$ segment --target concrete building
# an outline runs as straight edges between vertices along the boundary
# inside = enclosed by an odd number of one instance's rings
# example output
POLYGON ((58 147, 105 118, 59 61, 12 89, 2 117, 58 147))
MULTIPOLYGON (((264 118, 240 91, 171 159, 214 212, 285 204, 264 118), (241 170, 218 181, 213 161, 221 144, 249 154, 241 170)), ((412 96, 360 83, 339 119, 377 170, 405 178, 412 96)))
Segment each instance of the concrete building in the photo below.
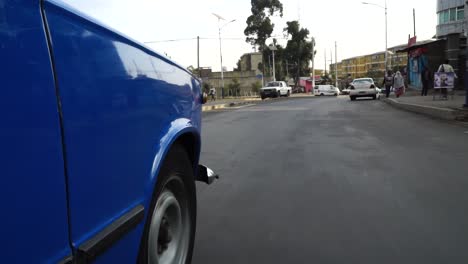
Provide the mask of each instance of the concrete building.
POLYGON ((262 62, 262 54, 259 52, 255 52, 253 53, 249 53, 242 55, 241 59, 240 60, 240 71, 257 71, 260 75, 261 71, 259 69, 259 64, 263 63, 262 62))
MULTIPOLYGON (((374 78, 374 81, 378 83, 382 83, 385 69, 385 51, 371 54, 345 59, 338 63, 338 78, 345 81, 349 76, 353 79, 357 78, 368 77, 374 78)), ((399 45, 388 49, 387 67, 394 71, 398 70, 403 71, 407 64, 408 59, 407 54, 401 53, 397 53, 396 51, 407 45, 399 45)), ((330 64, 330 72, 335 73, 335 64, 330 64)))
POLYGON ((438 22, 436 30, 436 37, 439 39, 446 39, 445 58, 449 60, 450 63, 454 68, 458 76, 459 76, 458 85, 461 89, 464 79, 464 73, 466 68, 465 64, 466 56, 465 54, 466 50, 466 34, 467 32, 465 14, 466 5, 464 0, 437 0, 437 10, 438 22))

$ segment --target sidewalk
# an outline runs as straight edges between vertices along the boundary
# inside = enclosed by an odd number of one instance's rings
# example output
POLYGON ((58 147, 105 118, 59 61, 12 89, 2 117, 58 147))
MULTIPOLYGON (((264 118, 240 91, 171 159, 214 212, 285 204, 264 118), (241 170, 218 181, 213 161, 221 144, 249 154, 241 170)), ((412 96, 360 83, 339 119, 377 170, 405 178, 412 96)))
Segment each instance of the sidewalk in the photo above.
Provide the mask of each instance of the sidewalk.
POLYGON ((412 91, 399 98, 392 97, 390 98, 382 98, 383 101, 393 106, 404 110, 421 114, 441 119, 455 121, 461 121, 468 122, 468 110, 462 108, 465 101, 465 96, 464 92, 457 92, 452 98, 450 95, 448 100, 439 100, 438 95, 434 101, 432 94, 424 97, 420 96, 417 92, 412 91))

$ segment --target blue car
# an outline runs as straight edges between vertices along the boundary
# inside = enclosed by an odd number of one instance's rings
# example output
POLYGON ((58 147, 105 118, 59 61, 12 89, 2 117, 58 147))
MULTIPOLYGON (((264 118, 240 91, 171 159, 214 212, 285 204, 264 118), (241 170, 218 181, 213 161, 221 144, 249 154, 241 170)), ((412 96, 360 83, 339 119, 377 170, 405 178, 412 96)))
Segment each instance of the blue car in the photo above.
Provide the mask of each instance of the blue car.
POLYGON ((0 263, 187 263, 191 260, 196 224, 196 203, 195 180, 211 183, 217 176, 209 169, 199 164, 200 149, 201 107, 206 100, 201 91, 199 80, 180 66, 140 44, 102 25, 56 0, 0 0, 0 70, 1 74, 0 119, 1 186, 0 263))

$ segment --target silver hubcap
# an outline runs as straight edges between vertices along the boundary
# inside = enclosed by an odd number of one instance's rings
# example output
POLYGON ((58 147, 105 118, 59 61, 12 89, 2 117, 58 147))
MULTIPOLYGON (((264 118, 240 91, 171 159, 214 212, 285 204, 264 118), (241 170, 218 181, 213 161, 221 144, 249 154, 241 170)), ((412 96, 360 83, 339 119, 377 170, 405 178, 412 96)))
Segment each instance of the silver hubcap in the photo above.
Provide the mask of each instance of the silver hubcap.
MULTIPOLYGON (((189 215, 186 197, 182 197, 181 203, 175 196, 171 190, 165 189, 158 198, 153 214, 149 232, 148 251, 148 262, 152 264, 180 264, 185 263, 188 251, 190 235, 190 224, 189 215)), ((184 192, 179 192, 183 194, 184 192)))

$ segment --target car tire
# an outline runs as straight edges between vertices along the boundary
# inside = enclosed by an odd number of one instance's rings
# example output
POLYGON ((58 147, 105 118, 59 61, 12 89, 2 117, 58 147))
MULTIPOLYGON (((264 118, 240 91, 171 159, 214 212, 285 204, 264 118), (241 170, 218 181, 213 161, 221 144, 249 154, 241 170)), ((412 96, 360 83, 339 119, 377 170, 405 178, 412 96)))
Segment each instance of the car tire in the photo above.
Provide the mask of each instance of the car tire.
POLYGON ((262 95, 261 100, 265 100, 265 96, 264 98, 262 95))
POLYGON ((185 149, 180 145, 176 144, 169 152, 162 166, 158 177, 156 186, 148 213, 140 248, 139 263, 149 264, 156 263, 162 264, 167 263, 190 263, 192 257, 196 226, 196 192, 194 178, 194 171, 191 162, 185 149))
POLYGON ((277 98, 281 98, 281 93, 282 92, 278 91, 277 96, 277 98))
POLYGON ((324 96, 323 92, 322 94, 321 92, 320 96, 324 96))
POLYGON ((355 101, 356 99, 356 97, 352 96, 350 97, 351 101, 355 101))
POLYGON ((377 99, 377 96, 375 95, 373 95, 372 99, 375 100, 377 99))
POLYGON ((287 92, 287 97, 290 97, 290 91, 287 92))

